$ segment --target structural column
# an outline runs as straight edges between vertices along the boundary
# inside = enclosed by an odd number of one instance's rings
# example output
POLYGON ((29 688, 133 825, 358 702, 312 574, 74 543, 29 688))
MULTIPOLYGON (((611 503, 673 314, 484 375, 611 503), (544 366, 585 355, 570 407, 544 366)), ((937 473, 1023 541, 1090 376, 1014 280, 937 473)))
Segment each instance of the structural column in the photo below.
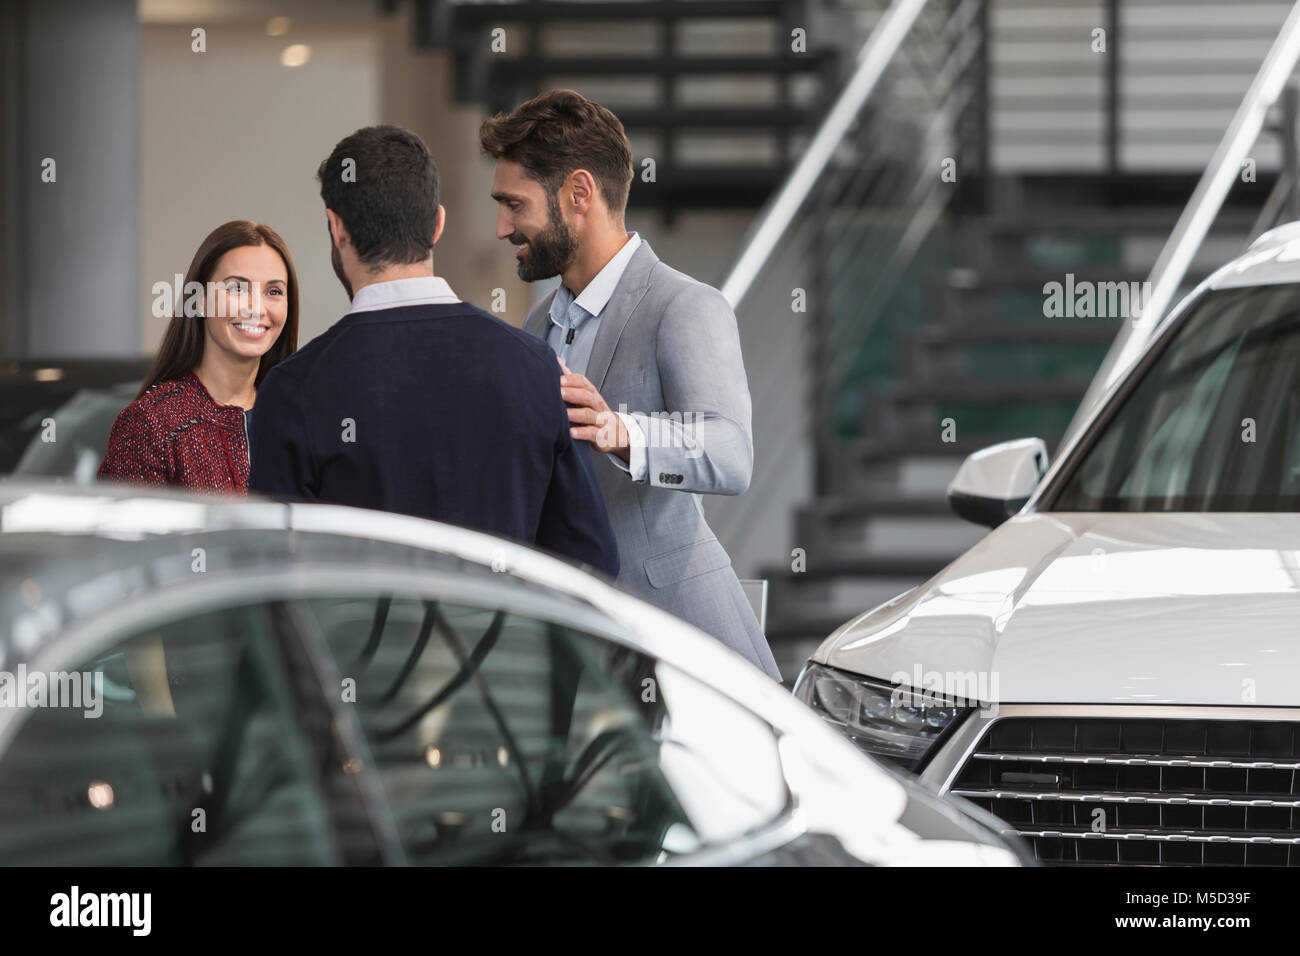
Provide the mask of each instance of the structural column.
POLYGON ((7 0, 0 15, 0 138, 3 142, 3 234, 0 238, 0 337, 0 354, 10 358, 122 357, 139 355, 140 343, 139 258, 138 90, 139 34, 135 0, 7 0))

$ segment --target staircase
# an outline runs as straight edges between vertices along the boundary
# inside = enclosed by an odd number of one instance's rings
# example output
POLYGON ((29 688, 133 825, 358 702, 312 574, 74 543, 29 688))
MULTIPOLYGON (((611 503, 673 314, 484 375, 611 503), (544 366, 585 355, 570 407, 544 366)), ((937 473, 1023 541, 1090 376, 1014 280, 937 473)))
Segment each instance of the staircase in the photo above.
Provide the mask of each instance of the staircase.
POLYGON ((818 0, 532 0, 479 3, 448 0, 413 0, 416 47, 446 51, 452 58, 455 100, 505 112, 546 88, 572 87, 616 112, 628 133, 638 165, 629 201, 631 208, 651 208, 669 222, 680 209, 758 208, 780 182, 842 76, 845 35, 857 40, 853 6, 818 0), (645 159, 654 159, 653 179, 647 179, 645 159), (797 45, 791 32, 804 30, 803 42, 797 45))

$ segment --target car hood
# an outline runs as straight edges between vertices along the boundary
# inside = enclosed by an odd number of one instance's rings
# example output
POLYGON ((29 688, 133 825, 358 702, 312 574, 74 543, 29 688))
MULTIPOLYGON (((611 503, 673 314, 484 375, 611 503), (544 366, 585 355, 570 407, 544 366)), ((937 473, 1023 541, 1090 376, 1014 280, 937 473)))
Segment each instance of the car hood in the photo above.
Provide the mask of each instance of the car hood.
POLYGON ((1284 514, 1128 514, 1040 513, 1011 518, 929 582, 841 626, 817 650, 814 661, 867 676, 983 702, 1175 704, 1286 706, 1300 699, 1295 677, 1300 670, 1300 516, 1284 514))

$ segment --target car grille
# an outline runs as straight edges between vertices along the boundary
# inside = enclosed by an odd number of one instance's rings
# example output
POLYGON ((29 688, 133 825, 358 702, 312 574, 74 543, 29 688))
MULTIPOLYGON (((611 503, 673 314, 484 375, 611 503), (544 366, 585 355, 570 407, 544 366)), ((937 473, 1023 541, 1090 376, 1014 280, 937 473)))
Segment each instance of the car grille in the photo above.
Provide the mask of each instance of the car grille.
POLYGON ((1300 791, 1296 787, 1300 762, 1300 722, 1236 720, 1009 717, 992 723, 956 777, 950 791, 991 811, 1031 843, 1038 859, 1047 864, 1217 865, 1300 865, 1300 791))

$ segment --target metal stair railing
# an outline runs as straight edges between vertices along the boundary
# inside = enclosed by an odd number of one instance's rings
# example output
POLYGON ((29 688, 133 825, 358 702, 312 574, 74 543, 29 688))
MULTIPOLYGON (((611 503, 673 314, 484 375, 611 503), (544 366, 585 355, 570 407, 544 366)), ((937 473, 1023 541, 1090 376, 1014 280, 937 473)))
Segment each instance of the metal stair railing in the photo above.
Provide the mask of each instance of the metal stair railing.
POLYGON ((854 70, 787 180, 759 215, 722 287, 744 327, 801 324, 807 355, 782 355, 781 362, 803 362, 811 374, 808 396, 790 394, 789 380, 778 374, 751 376, 756 420, 765 424, 755 436, 756 461, 751 494, 725 507, 716 526, 734 548, 741 547, 756 509, 771 507, 768 491, 798 483, 797 469, 807 458, 788 450, 812 439, 816 493, 827 493, 844 443, 835 432, 835 406, 851 393, 855 367, 908 272, 950 204, 978 196, 988 177, 988 0, 893 0, 883 11, 858 54, 854 70), (806 312, 792 311, 792 294, 800 288, 806 292, 806 312), (957 181, 942 175, 948 165, 957 181))

